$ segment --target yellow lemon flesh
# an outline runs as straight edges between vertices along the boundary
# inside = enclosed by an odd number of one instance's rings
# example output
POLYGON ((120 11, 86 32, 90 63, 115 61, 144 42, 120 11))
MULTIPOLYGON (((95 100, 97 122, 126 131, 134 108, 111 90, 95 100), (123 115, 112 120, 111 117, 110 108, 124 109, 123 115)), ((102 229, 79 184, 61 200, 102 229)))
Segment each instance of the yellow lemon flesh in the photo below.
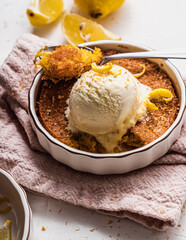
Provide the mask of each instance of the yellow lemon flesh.
POLYGON ((151 99, 156 99, 160 100, 164 99, 162 100, 169 102, 167 101, 172 101, 172 97, 173 97, 171 92, 169 90, 161 88, 157 89, 156 89, 152 91, 148 94, 147 107, 152 110, 158 110, 158 108, 155 104, 150 102, 151 99))
POLYGON ((56 19, 61 13, 63 9, 63 0, 32 0, 30 6, 27 10, 27 15, 30 22, 33 26, 40 26, 48 24, 56 20, 56 19))
POLYGON ((120 39, 109 31, 104 28, 103 27, 103 26, 93 21, 80 16, 76 14, 70 14, 66 11, 63 12, 62 23, 62 28, 67 40, 70 44, 75 45, 82 43, 91 41, 104 40, 118 40, 120 39))
POLYGON ((11 240, 12 238, 11 230, 11 226, 12 222, 10 220, 6 220, 5 224, 0 228, 0 239, 5 240, 11 240))
POLYGON ((75 0, 75 2, 80 9, 84 12, 91 16, 93 18, 99 18, 99 19, 103 18, 112 12, 113 12, 116 10, 123 4, 124 0, 87 0, 75 0))

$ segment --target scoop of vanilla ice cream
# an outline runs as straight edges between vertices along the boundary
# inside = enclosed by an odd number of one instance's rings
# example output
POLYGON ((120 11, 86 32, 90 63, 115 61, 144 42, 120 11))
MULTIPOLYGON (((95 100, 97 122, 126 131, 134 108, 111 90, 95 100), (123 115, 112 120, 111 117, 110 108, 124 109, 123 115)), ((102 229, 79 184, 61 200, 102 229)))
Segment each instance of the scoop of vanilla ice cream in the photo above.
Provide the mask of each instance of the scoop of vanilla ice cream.
POLYGON ((113 64, 111 70, 103 72, 94 70, 93 69, 84 73, 77 81, 72 88, 68 102, 68 108, 66 112, 66 115, 69 122, 69 129, 73 132, 78 131, 85 132, 94 136, 105 148, 110 153, 118 144, 118 142, 127 131, 130 128, 135 125, 137 121, 143 118, 146 113, 146 105, 147 95, 152 90, 148 87, 142 84, 128 71, 122 67, 113 64))

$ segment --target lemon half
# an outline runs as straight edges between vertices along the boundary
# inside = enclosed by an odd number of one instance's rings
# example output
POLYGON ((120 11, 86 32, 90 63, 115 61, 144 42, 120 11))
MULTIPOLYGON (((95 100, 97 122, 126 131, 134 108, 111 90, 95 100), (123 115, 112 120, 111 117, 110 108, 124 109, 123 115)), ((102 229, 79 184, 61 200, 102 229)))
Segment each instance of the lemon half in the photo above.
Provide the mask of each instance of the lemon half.
POLYGON ((68 42, 73 45, 77 45, 81 43, 92 41, 103 40, 120 40, 120 38, 116 36, 106 29, 101 25, 93 21, 75 14, 70 14, 66 11, 63 12, 62 23, 62 29, 68 42))
POLYGON ((100 19, 105 17, 109 14, 113 12, 117 9, 123 4, 124 0, 87 0, 75 0, 75 2, 80 9, 91 16, 93 18, 100 19))
POLYGON ((30 6, 27 10, 27 15, 30 22, 33 26, 40 26, 48 24, 56 20, 56 19, 61 13, 63 9, 63 0, 32 0, 30 6))

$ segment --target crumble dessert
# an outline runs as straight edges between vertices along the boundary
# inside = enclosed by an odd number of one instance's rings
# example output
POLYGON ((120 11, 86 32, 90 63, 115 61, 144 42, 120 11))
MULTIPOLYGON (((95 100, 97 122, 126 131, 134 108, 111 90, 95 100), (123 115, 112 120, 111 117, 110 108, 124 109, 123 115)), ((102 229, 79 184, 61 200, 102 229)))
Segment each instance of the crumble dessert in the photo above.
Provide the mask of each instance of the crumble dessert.
POLYGON ((65 45, 67 46, 59 46, 52 52, 42 52, 42 48, 36 55, 34 62, 36 62, 38 56, 44 56, 39 62, 39 64, 44 70, 46 77, 48 77, 55 83, 61 80, 69 80, 73 78, 73 77, 78 78, 82 73, 91 69, 91 64, 94 62, 99 64, 102 59, 102 54, 100 49, 99 48, 95 48, 93 54, 92 52, 85 49, 69 45, 65 45))
MULTIPOLYGON (((50 77, 47 71, 42 77, 43 81, 38 99, 38 115, 42 124, 51 135, 68 146, 89 152, 100 153, 106 153, 110 152, 114 153, 128 151, 145 145, 153 141, 162 135, 173 123, 177 115, 179 108, 179 101, 171 82, 170 78, 154 63, 144 59, 123 59, 113 61, 107 65, 100 67, 92 64, 92 70, 85 70, 80 72, 81 78, 76 77, 65 79, 69 81, 54 81, 53 75, 50 77), (105 108, 103 116, 98 113, 96 107, 102 107, 100 99, 102 92, 110 94, 110 98, 107 98, 104 103, 105 108), (118 87, 117 100, 114 104, 110 99, 114 97, 113 88, 118 87), (82 98, 86 99, 88 95, 89 101, 92 97, 92 103, 88 105, 80 102, 82 98), (125 87, 122 87, 122 80, 125 85, 125 80, 129 83, 127 87, 130 91, 125 92, 125 87), (89 93, 84 94, 84 88, 89 85, 89 93), (107 81, 113 82, 112 83, 109 90, 107 81), (122 116, 125 120, 125 124, 121 124, 122 116), (79 124, 78 121, 84 119, 83 124, 79 124), (123 99, 130 98, 123 104, 123 99), (112 116, 115 109, 117 115, 112 116), (104 91, 101 85, 105 84, 104 91), (109 75, 109 80, 104 76, 109 75), (72 95, 75 88, 75 96, 72 95), (93 125, 97 120, 96 127, 93 125), (92 92, 97 91, 96 95, 92 92), (78 110, 74 112, 73 108, 78 110), (93 113, 91 120, 91 113, 93 113), (132 75, 136 76, 135 79, 132 75), (118 106, 119 112, 117 111, 118 106)), ((105 55, 115 54, 115 51, 107 51, 105 55)))

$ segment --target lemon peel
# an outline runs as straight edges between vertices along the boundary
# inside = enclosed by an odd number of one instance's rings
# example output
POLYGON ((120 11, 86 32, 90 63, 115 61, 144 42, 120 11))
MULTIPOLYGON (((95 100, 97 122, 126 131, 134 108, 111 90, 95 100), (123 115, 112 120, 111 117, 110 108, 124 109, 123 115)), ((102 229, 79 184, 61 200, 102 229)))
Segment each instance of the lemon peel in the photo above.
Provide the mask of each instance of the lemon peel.
POLYGON ((42 26, 50 23, 56 20, 57 18, 61 13, 63 9, 63 0, 32 0, 28 9, 26 13, 28 18, 30 22, 33 26, 42 26))
POLYGON ((100 66, 95 64, 96 63, 92 63, 92 70, 96 71, 94 72, 103 73, 111 73, 113 75, 120 75, 122 73, 121 69, 117 70, 115 70, 113 69, 113 65, 112 63, 108 63, 104 65, 100 66))
POLYGON ((132 75, 136 78, 139 78, 140 77, 145 73, 146 69, 146 68, 145 64, 140 65, 144 68, 143 69, 140 73, 134 74, 132 75))
POLYGON ((148 108, 152 110, 158 110, 158 108, 155 104, 150 102, 151 99, 156 99, 160 100, 162 99, 167 102, 172 101, 172 99, 173 97, 171 92, 167 89, 159 88, 160 89, 156 89, 152 91, 148 94, 147 107, 148 108))
POLYGON ((167 101, 171 101, 172 99, 172 94, 168 89, 160 88, 158 89, 156 89, 150 92, 149 95, 149 99, 153 99, 158 98, 158 99, 163 98, 163 100, 167 101))
POLYGON ((112 68, 112 63, 109 63, 105 65, 99 66, 94 63, 92 63, 92 70, 99 73, 109 73, 112 68))
POLYGON ((37 58, 39 57, 43 57, 47 55, 51 54, 51 52, 43 52, 44 49, 43 48, 39 50, 35 56, 34 60, 34 64, 36 68, 37 68, 41 67, 40 62, 41 64, 41 58, 40 60, 37 64, 37 58))
POLYGON ((11 228, 12 222, 10 220, 6 220, 5 224, 0 228, 0 239, 7 240, 11 240, 12 238, 12 233, 11 228))
POLYGON ((62 26, 62 30, 68 42, 72 45, 77 45, 85 42, 101 40, 119 40, 119 37, 116 36, 101 25, 96 22, 89 19, 83 17, 77 14, 71 13, 73 14, 68 13, 65 9, 62 14, 62 18, 61 22, 62 26))
POLYGON ((158 110, 159 108, 153 103, 152 103, 148 100, 147 99, 146 105, 148 109, 153 110, 158 110))

